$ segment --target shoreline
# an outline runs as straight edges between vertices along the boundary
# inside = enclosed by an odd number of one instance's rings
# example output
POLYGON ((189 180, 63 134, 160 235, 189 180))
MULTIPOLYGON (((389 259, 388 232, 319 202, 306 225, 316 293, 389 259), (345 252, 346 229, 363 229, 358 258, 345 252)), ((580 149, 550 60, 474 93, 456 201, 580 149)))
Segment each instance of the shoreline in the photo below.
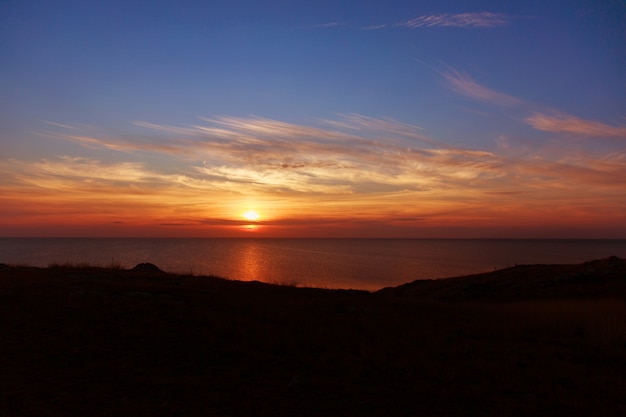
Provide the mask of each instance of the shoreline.
POLYGON ((174 273, 161 270, 158 266, 151 263, 141 263, 132 268, 125 268, 120 264, 112 263, 107 266, 99 266, 86 263, 52 263, 46 267, 31 266, 26 264, 12 264, 0 263, 0 277, 4 278, 7 274, 14 273, 19 275, 34 274, 41 278, 49 275, 60 276, 76 274, 102 276, 106 275, 110 278, 157 278, 161 280, 187 280, 192 281, 203 280, 239 283, 251 283, 273 287, 285 287, 331 291, 348 291, 378 294, 389 294, 427 298, 460 299, 466 296, 475 296, 485 300, 485 296, 498 297, 508 300, 518 291, 520 296, 573 296, 571 289, 584 286, 588 296, 598 296, 597 291, 603 289, 602 294, 608 294, 606 286, 612 286, 622 292, 622 286, 626 280, 626 259, 612 256, 606 258, 589 261, 577 264, 525 264, 501 268, 490 271, 450 277, 419 279, 394 286, 371 290, 347 288, 329 288, 298 285, 297 277, 290 283, 271 282, 254 280, 240 280, 211 275, 174 273), (523 294, 522 291, 538 291, 538 294, 523 294), (541 288, 551 290, 541 295, 541 288))
POLYGON ((0 262, 25 264, 44 268, 53 263, 72 262, 78 264, 82 262, 105 267, 115 264, 129 269, 140 262, 150 262, 171 273, 220 276, 230 279, 251 280, 327 288, 352 288, 375 291, 388 286, 397 286, 416 279, 439 279, 467 274, 492 271, 513 265, 545 263, 575 263, 616 255, 624 257, 626 253, 626 241, 537 240, 532 245, 516 239, 500 240, 453 239, 425 240, 335 239, 161 239, 157 241, 124 239, 50 240, 30 240, 19 241, 1 240, 0 253, 4 254, 0 262))

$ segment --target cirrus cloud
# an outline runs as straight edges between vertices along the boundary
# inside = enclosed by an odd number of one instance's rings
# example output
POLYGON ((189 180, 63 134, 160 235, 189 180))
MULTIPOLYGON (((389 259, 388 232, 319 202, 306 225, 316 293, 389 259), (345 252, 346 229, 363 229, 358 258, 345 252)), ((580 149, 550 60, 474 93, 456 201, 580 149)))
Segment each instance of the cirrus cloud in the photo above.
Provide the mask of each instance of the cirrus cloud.
POLYGON ((486 12, 478 13, 442 14, 428 15, 424 15, 410 20, 399 25, 411 28, 430 27, 449 27, 472 28, 493 28, 506 26, 510 24, 510 19, 505 15, 500 13, 486 12))
POLYGON ((521 99, 491 89, 482 85, 477 82, 466 73, 453 69, 439 72, 444 79, 449 87, 451 89, 457 93, 471 98, 477 100, 508 106, 514 105, 522 103, 521 99))
POLYGON ((536 129, 551 132, 561 132, 570 133, 583 136, 598 137, 613 137, 626 139, 626 126, 612 126, 597 121, 587 120, 566 114, 562 113, 558 113, 551 115, 537 112, 525 120, 536 129))
MULTIPOLYGON (((69 140, 85 148, 89 157, 72 156, 52 157, 37 161, 4 160, 0 167, 0 215, 28 224, 58 219, 58 225, 79 217, 84 224, 135 224, 189 227, 208 225, 203 219, 210 219, 210 226, 237 227, 245 222, 240 217, 243 207, 252 202, 259 211, 267 213, 265 227, 294 219, 318 219, 311 224, 362 224, 378 219, 384 224, 400 224, 402 219, 422 219, 420 225, 493 224, 494 219, 535 218, 537 212, 550 213, 555 203, 576 207, 576 218, 593 217, 593 209, 603 213, 602 218, 618 219, 625 204, 623 178, 626 173, 626 156, 618 150, 602 156, 597 153, 554 148, 555 154, 536 149, 519 153, 513 147, 494 151, 464 148, 430 138, 424 128, 396 121, 349 113, 311 126, 258 117, 225 117, 202 118, 197 124, 177 126, 148 122, 136 122, 146 131, 137 135, 114 135, 50 125, 63 130, 53 132, 52 137, 69 140)), ((574 216, 562 211, 558 218, 574 216)))

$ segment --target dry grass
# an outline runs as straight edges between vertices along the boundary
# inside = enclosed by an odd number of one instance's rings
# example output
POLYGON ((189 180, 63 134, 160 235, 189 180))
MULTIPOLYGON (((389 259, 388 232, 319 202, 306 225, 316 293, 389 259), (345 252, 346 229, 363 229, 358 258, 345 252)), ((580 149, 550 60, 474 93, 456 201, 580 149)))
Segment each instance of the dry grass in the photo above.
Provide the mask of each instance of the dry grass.
POLYGON ((112 271, 121 271, 125 269, 123 264, 112 259, 110 263, 103 265, 97 265, 86 262, 73 262, 69 261, 60 263, 54 262, 48 264, 48 268, 55 269, 106 269, 112 271))

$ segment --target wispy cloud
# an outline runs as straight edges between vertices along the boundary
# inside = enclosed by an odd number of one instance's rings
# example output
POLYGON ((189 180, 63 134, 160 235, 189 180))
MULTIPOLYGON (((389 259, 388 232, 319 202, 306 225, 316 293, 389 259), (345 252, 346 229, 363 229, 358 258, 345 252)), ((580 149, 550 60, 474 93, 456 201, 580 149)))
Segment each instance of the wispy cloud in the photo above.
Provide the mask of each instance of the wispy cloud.
MULTIPOLYGON (((118 222, 129 224, 145 223, 189 226, 210 224, 231 227, 245 223, 239 214, 247 201, 254 201, 258 210, 268 213, 264 227, 278 220, 300 219, 298 223, 340 224, 348 220, 355 224, 368 221, 399 222, 403 219, 420 219, 419 224, 484 224, 513 215, 518 218, 549 210, 554 201, 576 207, 581 216, 593 207, 611 215, 625 204, 623 179, 626 174, 626 154, 618 149, 604 155, 583 150, 552 149, 547 153, 538 148, 519 151, 511 147, 493 151, 463 148, 431 139, 422 127, 396 121, 349 113, 310 126, 259 117, 222 117, 204 118, 194 125, 175 126, 149 122, 135 122, 146 130, 138 136, 114 136, 50 125, 67 132, 65 138, 88 148, 90 157, 64 156, 35 161, 4 160, 0 167, 0 213, 33 225, 35 218, 83 218, 85 224, 98 217, 103 225, 118 222), (99 149, 103 150, 100 158, 94 157, 99 149)), ((55 132, 53 137, 63 137, 63 133, 55 132)))
POLYGON ((558 132, 571 133, 576 135, 594 137, 612 137, 626 139, 626 126, 613 126, 605 124, 601 122, 582 119, 566 114, 561 113, 553 114, 535 113, 526 119, 529 124, 536 129, 551 132, 558 132))
POLYGON ((326 22, 328 23, 317 24, 312 27, 319 28, 326 28, 337 27, 342 25, 342 23, 338 22, 326 22))
POLYGON ((57 158, 53 158, 27 163, 19 161, 6 161, 5 175, 9 178, 13 177, 14 183, 27 184, 41 191, 45 190, 60 191, 74 193, 90 192, 96 190, 115 189, 122 190, 127 187, 141 187, 145 185, 152 185, 163 181, 163 175, 146 169, 144 164, 135 162, 104 163, 95 159, 79 157, 62 156, 57 158))
POLYGON ((69 125, 45 120, 41 120, 41 122, 42 122, 49 125, 62 128, 64 129, 73 130, 78 129, 74 126, 69 125))
POLYGON ((506 26, 510 24, 510 20, 506 15, 499 13, 485 12, 479 13, 442 14, 430 15, 423 15, 400 24, 400 25, 412 28, 429 27, 449 27, 472 28, 493 28, 506 26))
MULTIPOLYGON (((394 24, 389 24, 385 23, 362 26, 360 30, 379 30, 394 27, 423 28, 434 27, 478 28, 495 28, 508 26, 511 22, 511 18, 505 14, 490 12, 480 12, 476 13, 440 14, 424 15, 405 21, 394 24)), ((346 26, 346 24, 341 22, 328 22, 314 25, 315 28, 328 28, 346 26)))
POLYGON ((378 30, 386 28, 388 26, 385 24, 380 24, 376 25, 373 25, 362 27, 362 30, 378 30))
MULTIPOLYGON (((102 177, 86 179, 80 176, 124 172, 120 177, 111 177, 112 181, 122 181, 123 177, 136 184, 147 184, 143 178, 190 190, 236 190, 241 195, 260 192, 275 196, 296 193, 323 195, 364 195, 411 190, 416 191, 457 189, 470 182, 475 190, 500 192, 503 178, 525 178, 535 184, 533 178, 570 178, 577 182, 614 184, 613 177, 624 170, 626 159, 619 151, 602 158, 582 150, 575 154, 552 148, 548 154, 540 149, 502 148, 503 154, 482 150, 464 149, 429 138, 421 127, 392 120, 376 118, 355 114, 346 114, 332 120, 320 120, 323 127, 294 124, 258 117, 227 117, 203 118, 201 124, 181 127, 142 122, 134 123, 158 134, 150 140, 150 133, 141 136, 141 140, 114 138, 101 139, 71 135, 69 139, 90 148, 99 147, 141 156, 145 152, 160 154, 170 159, 167 175, 145 174, 145 168, 134 164, 110 166, 99 166, 81 159, 63 159, 55 164, 49 161, 32 164, 33 172, 67 178, 80 177, 82 183, 98 183, 107 179, 102 177), (164 134, 173 134, 162 144, 164 134)), ((616 135, 624 130, 593 122, 579 123, 576 132, 592 131, 596 134, 616 135)), ((499 94, 482 88, 472 90, 478 97, 491 100, 502 100, 499 94)), ((546 129, 535 114, 533 122, 546 129)), ((574 131, 573 127, 560 126, 559 130, 574 131)))
POLYGON ((441 71, 440 74, 446 82, 449 88, 457 93, 477 100, 489 102, 496 104, 509 106, 519 104, 523 101, 515 97, 493 90, 478 83, 466 73, 452 69, 441 71))
MULTIPOLYGON (((164 144, 159 137, 149 140, 150 134, 142 135, 140 139, 69 135, 64 137, 91 149, 99 148, 139 155, 144 152, 159 153, 172 158, 171 163, 182 157, 175 165, 186 166, 184 175, 159 177, 159 181, 164 181, 191 188, 197 188, 199 183, 225 189, 234 185, 242 192, 260 191, 279 194, 287 192, 329 194, 342 194, 392 192, 405 189, 421 190, 434 187, 456 187, 458 182, 470 179, 479 180, 503 175, 499 158, 492 153, 467 150, 443 144, 427 137, 421 127, 392 120, 349 114, 334 120, 321 120, 322 127, 300 125, 256 117, 222 117, 200 119, 205 123, 181 127, 142 122, 134 123, 154 132, 176 135, 164 144)), ((56 164, 46 161, 33 166, 36 171, 61 176, 64 171, 69 179, 82 172, 110 172, 110 168, 90 166, 82 160, 64 159, 56 164)), ((132 170, 127 178, 139 178, 132 170)))

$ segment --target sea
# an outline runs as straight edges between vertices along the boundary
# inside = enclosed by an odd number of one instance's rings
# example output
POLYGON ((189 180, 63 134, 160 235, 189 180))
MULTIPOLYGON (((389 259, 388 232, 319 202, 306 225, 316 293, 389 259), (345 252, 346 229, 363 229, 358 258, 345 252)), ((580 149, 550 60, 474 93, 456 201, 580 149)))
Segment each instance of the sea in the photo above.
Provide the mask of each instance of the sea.
POLYGON ((308 287, 373 290, 423 279, 436 279, 490 271, 525 264, 572 264, 613 256, 626 257, 626 240, 433 239, 283 239, 261 238, 229 239, 177 238, 0 238, 0 263, 41 267, 59 264, 132 267, 139 263, 153 263, 166 272, 199 275, 211 275, 236 280, 250 281, 254 280, 285 285, 308 287))

